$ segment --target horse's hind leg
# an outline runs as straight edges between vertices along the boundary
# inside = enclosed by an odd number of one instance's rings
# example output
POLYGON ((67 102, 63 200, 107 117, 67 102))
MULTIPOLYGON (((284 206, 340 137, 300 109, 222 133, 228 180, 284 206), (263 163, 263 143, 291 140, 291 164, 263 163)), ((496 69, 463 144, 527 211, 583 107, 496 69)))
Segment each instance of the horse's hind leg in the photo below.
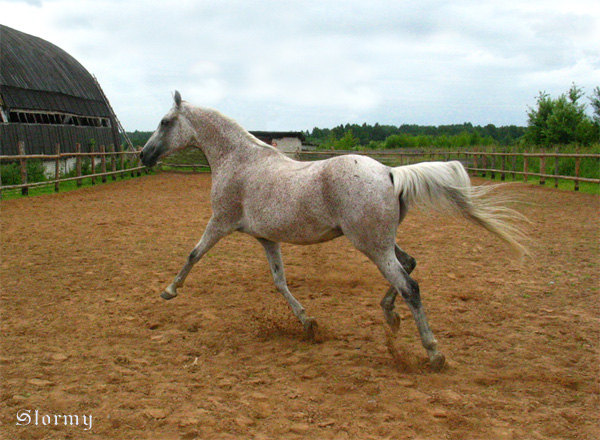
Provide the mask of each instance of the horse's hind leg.
POLYGON ((279 292, 285 297, 293 312, 303 325, 307 336, 310 340, 314 338, 314 332, 316 328, 316 322, 313 318, 306 316, 305 310, 301 304, 296 300, 289 290, 287 284, 281 254, 280 244, 275 242, 260 238, 257 240, 261 243, 265 250, 275 284, 279 292))
POLYGON ((177 296, 177 288, 182 287, 184 282, 192 268, 202 257, 209 250, 222 238, 230 233, 230 228, 225 228, 212 218, 209 221, 201 239, 189 255, 185 264, 173 281, 160 296, 165 300, 169 300, 177 296))
MULTIPOLYGON (((386 320, 390 327, 393 333, 397 333, 400 327, 401 320, 399 315, 395 310, 395 300, 398 292, 395 287, 390 286, 380 303, 386 320)), ((410 274, 414 269, 416 265, 416 260, 411 256, 405 252, 396 244, 395 247, 395 254, 397 259, 405 270, 407 274, 410 274)))
POLYGON ((408 305, 414 317, 421 339, 422 343, 428 354, 432 368, 438 370, 442 368, 445 362, 445 356, 437 350, 437 342, 429 326, 427 318, 421 301, 418 283, 409 276, 395 256, 390 251, 379 257, 373 259, 384 276, 392 285, 396 290, 400 292, 408 305))

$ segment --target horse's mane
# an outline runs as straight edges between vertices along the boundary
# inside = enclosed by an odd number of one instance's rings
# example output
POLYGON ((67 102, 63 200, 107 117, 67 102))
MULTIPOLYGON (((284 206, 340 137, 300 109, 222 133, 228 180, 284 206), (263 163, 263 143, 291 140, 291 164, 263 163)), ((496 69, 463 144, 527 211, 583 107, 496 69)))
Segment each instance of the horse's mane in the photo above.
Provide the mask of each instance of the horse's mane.
POLYGON ((207 108, 200 108, 220 131, 221 130, 223 135, 233 135, 238 136, 250 142, 254 146, 279 153, 281 154, 280 150, 262 141, 253 135, 233 119, 223 114, 216 110, 207 108))

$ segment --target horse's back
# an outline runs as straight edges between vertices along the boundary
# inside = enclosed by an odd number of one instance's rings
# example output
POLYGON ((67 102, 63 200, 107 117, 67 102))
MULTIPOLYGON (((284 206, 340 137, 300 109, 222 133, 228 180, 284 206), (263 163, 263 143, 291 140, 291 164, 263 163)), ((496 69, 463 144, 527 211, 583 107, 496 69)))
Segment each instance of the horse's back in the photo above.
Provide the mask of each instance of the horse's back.
POLYGON ((397 218, 398 203, 393 198, 393 187, 389 174, 389 168, 374 160, 360 155, 347 155, 320 161, 301 162, 275 156, 257 164, 250 164, 244 170, 244 189, 242 193, 243 216, 241 231, 276 241, 299 243, 313 243, 326 241, 342 234, 344 229, 370 228, 373 221, 382 221, 386 224, 385 218, 397 218))

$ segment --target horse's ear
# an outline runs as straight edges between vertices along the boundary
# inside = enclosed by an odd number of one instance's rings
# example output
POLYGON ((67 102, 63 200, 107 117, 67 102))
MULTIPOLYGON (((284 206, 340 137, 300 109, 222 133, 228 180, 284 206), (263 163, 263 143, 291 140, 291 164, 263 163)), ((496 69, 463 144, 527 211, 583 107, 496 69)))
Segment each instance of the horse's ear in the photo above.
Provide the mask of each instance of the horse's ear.
POLYGON ((174 101, 177 107, 180 107, 181 105, 182 99, 180 94, 179 91, 176 90, 174 93, 174 101))

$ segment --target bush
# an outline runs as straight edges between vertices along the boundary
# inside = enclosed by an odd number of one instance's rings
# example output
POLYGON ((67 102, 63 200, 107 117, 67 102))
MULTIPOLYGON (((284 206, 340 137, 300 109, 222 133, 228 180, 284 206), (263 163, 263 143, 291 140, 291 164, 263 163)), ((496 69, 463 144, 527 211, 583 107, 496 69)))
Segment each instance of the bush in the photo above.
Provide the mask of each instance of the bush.
POLYGON ((579 102, 583 94, 583 90, 573 84, 567 93, 553 99, 546 93, 540 92, 537 98, 537 107, 528 110, 528 126, 524 141, 546 147, 557 144, 565 145, 575 143, 588 146, 600 140, 598 126, 585 112, 585 105, 579 102))
MULTIPOLYGON (((0 170, 2 181, 2 185, 15 185, 23 183, 21 181, 20 164, 16 162, 1 165, 0 170)), ((38 182, 47 180, 44 174, 44 166, 42 160, 27 160, 27 178, 28 182, 38 182)))

